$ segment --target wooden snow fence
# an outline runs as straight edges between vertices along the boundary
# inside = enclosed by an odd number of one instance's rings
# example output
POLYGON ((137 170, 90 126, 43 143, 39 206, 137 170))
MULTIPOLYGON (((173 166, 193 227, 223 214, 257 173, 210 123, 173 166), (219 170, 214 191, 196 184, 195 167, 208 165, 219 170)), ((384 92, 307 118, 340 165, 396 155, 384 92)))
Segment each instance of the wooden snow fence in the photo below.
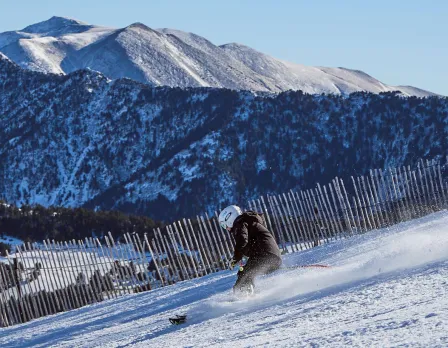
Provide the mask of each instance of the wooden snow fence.
MULTIPOLYGON (((116 241, 110 233, 102 238, 90 238, 60 242, 47 240, 40 243, 25 243, 0 259, 0 326, 4 327, 22 323, 41 317, 70 310, 127 294, 136 293, 207 275, 227 268, 227 260, 232 256, 234 240, 231 234, 219 227, 216 210, 213 216, 205 214, 194 219, 182 219, 164 227, 154 230, 151 239, 148 235, 126 234, 116 241)), ((371 170, 366 176, 352 177, 345 183, 340 177, 325 185, 316 184, 316 188, 297 192, 291 191, 277 195, 267 195, 250 201, 245 208, 262 213, 263 222, 273 233, 283 253, 292 253, 311 248, 337 239, 346 238, 375 229, 388 227, 400 222, 420 217, 448 208, 448 165, 434 160, 425 162, 420 161, 413 167, 390 168, 386 170, 371 170)))

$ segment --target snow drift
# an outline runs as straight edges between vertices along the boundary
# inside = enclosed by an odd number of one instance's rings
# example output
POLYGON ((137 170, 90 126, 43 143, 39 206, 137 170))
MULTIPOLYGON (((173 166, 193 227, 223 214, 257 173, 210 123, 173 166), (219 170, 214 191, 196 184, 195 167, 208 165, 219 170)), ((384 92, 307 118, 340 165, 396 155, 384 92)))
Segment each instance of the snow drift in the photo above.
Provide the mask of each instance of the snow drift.
POLYGON ((285 264, 327 263, 333 266, 329 269, 303 269, 283 271, 259 280, 257 284, 257 295, 251 299, 235 302, 229 292, 235 279, 234 272, 227 271, 142 294, 128 296, 17 326, 1 330, 0 344, 4 347, 22 346, 94 347, 147 347, 270 346, 373 346, 409 345, 416 346, 446 346, 448 342, 448 300, 446 296, 446 278, 448 274, 448 235, 446 231, 448 216, 447 211, 414 221, 407 222, 394 227, 339 241, 285 257, 285 264), (171 326, 166 318, 176 313, 188 313, 189 321, 183 326, 171 326))

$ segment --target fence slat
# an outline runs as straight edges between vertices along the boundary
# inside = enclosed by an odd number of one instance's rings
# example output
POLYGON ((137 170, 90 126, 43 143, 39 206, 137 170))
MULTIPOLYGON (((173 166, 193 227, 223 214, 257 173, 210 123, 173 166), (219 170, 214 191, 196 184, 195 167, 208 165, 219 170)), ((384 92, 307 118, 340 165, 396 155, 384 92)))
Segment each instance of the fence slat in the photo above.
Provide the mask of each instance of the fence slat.
MULTIPOLYGON (((197 237, 193 227, 193 226, 190 219, 188 219, 188 225, 190 229, 192 235, 202 263, 202 267, 206 275, 210 273, 207 269, 211 270, 210 263, 201 240, 200 236, 200 232, 197 233, 197 237)), ((184 223, 187 227, 187 225, 184 218, 184 223)))

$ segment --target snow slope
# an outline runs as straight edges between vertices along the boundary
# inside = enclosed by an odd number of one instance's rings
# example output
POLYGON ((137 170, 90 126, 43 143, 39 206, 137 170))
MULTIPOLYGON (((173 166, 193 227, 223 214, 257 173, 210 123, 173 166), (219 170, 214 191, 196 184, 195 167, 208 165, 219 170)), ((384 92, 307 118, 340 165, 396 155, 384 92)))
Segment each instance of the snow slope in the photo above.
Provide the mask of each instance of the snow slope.
POLYGON ((387 230, 380 230, 285 257, 285 264, 327 263, 334 267, 327 269, 306 269, 286 271, 259 280, 257 286, 259 293, 251 299, 233 303, 229 291, 235 279, 235 272, 224 272, 145 293, 127 296, 70 312, 44 318, 22 325, 1 330, 0 345, 4 347, 185 347, 254 347, 258 346, 281 347, 321 346, 341 347, 349 345, 361 347, 370 346, 379 347, 403 345, 417 347, 446 347, 448 343, 448 303, 447 288, 448 266, 448 215, 446 211, 421 219, 405 223, 387 230), (188 313, 190 321, 182 326, 171 326, 166 319, 175 313, 188 313))
POLYGON ((375 93, 397 90, 402 91, 404 95, 428 96, 434 93, 411 87, 389 86, 362 72, 343 68, 333 68, 313 67, 284 62, 243 45, 234 43, 218 46, 198 35, 171 29, 152 29, 141 23, 136 23, 120 29, 102 27, 63 17, 53 17, 46 21, 31 25, 21 30, 0 33, 0 51, 22 67, 38 71, 65 74, 84 68, 88 68, 99 71, 113 79, 125 77, 153 85, 161 85, 185 87, 214 87, 256 91, 279 92, 289 90, 300 90, 312 94, 328 93, 347 94, 357 91, 367 91, 375 93))

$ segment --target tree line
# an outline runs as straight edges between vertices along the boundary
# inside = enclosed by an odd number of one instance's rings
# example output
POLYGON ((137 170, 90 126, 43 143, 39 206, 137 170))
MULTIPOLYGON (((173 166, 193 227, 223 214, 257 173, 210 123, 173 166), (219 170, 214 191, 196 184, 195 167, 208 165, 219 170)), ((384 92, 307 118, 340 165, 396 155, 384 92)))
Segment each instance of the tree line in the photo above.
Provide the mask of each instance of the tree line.
MULTIPOLYGON (((83 208, 47 207, 39 205, 22 205, 20 208, 12 204, 8 204, 4 201, 0 199, 0 237, 11 236, 20 239, 25 242, 40 242, 47 239, 58 241, 63 241, 75 239, 78 240, 87 237, 96 237, 100 239, 110 231, 115 236, 121 236, 125 233, 131 233, 135 232, 141 235, 148 232, 148 236, 152 237, 153 229, 158 227, 162 227, 163 223, 144 216, 128 215, 118 211, 95 211, 83 208)), ((2 242, 0 246, 2 253, 9 247, 7 242, 2 242)))

